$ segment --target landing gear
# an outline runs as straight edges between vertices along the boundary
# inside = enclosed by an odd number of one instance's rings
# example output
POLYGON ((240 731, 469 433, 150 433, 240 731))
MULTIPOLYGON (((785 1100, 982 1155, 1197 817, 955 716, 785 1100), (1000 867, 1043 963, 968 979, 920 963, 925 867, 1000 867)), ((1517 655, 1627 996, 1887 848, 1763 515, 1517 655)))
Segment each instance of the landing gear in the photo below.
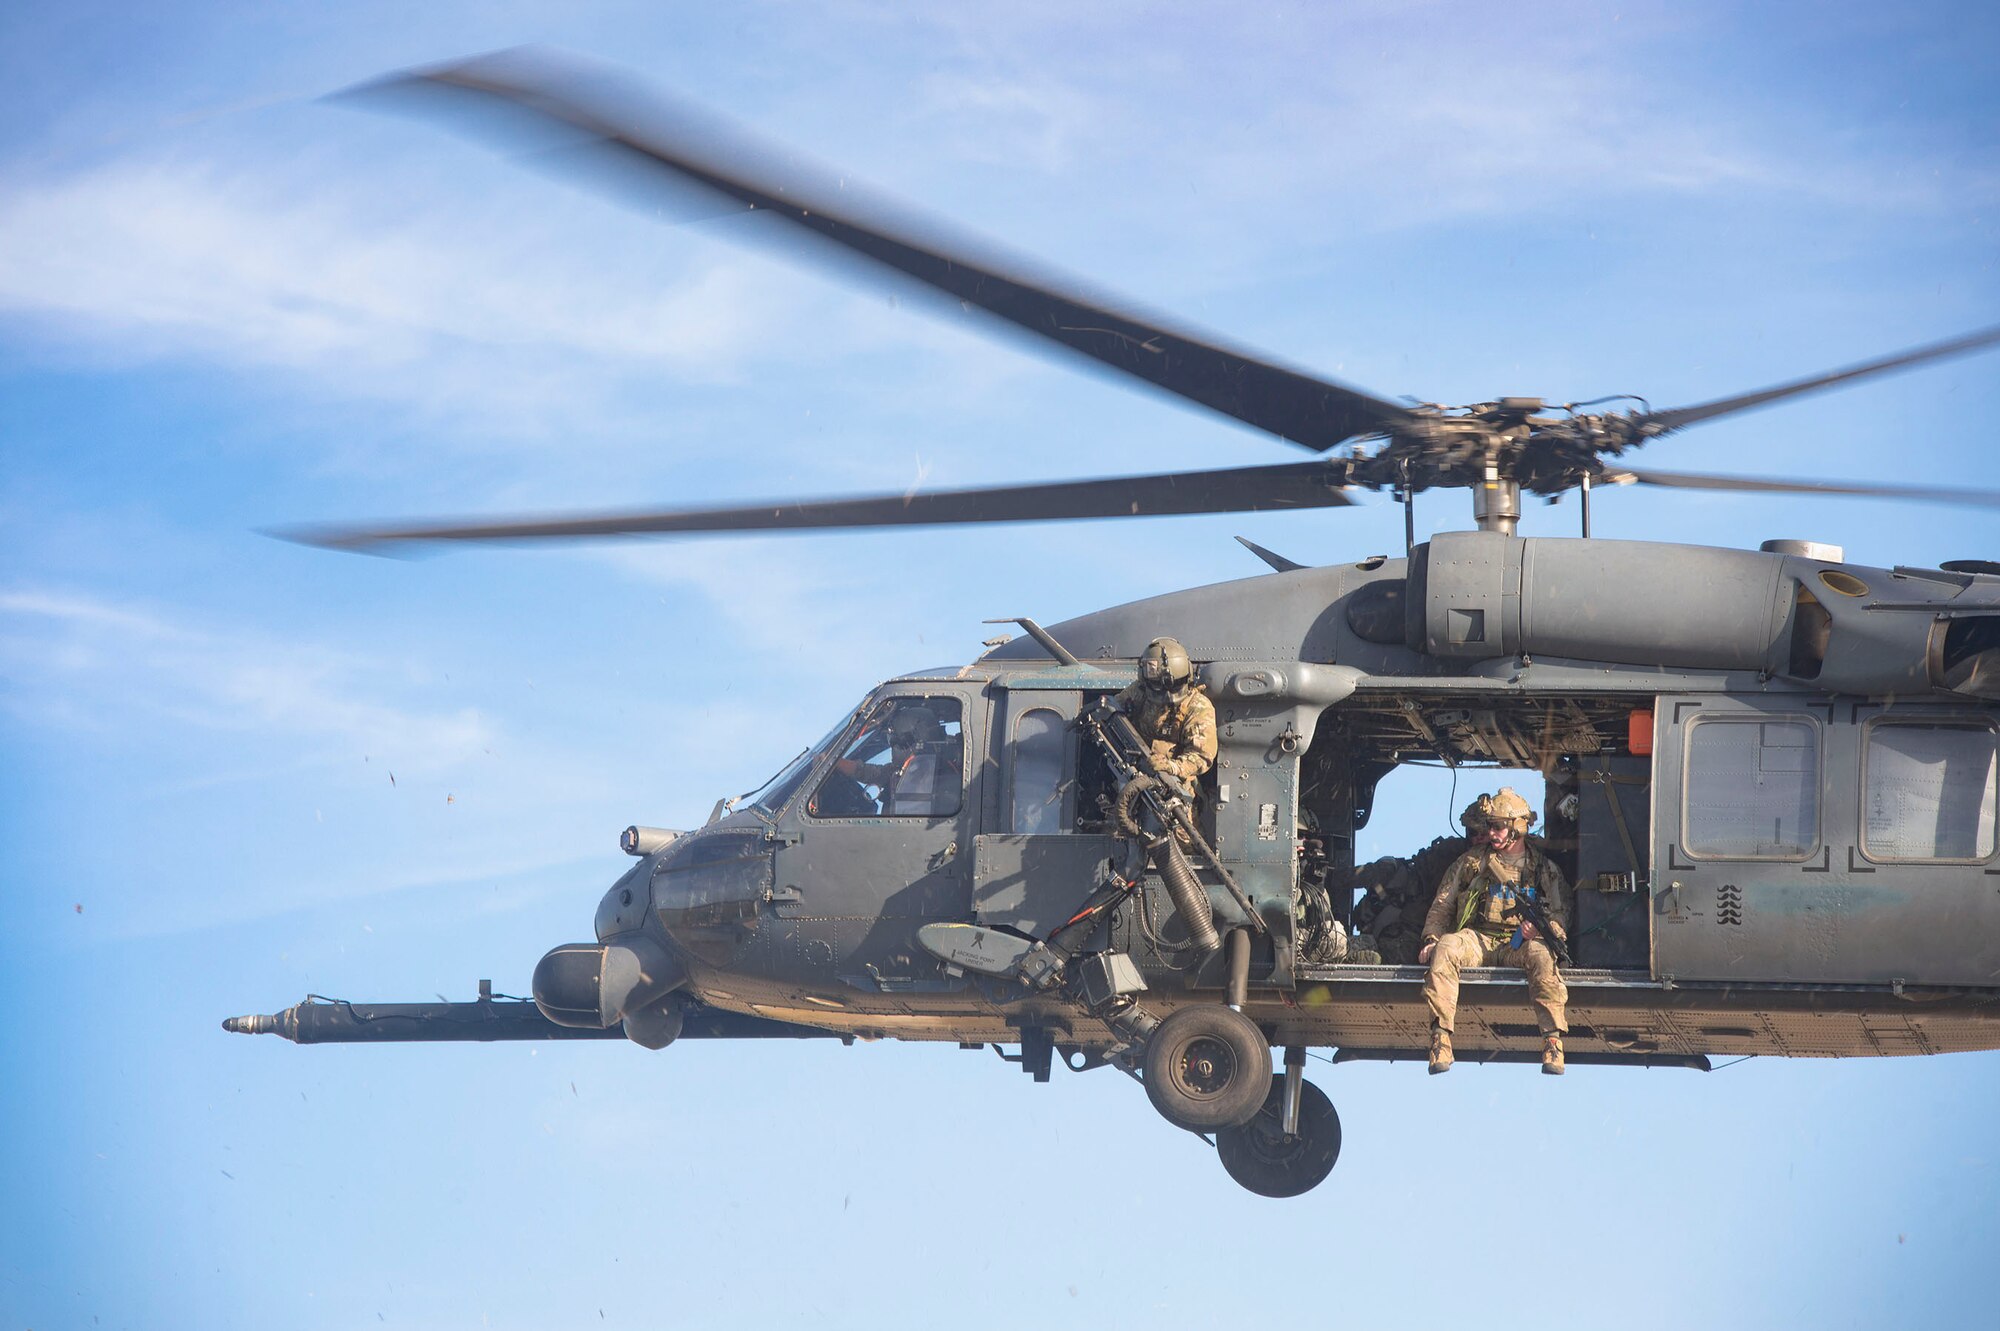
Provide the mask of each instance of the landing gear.
POLYGON ((1337 1113, 1325 1093, 1310 1082, 1301 1082, 1295 1133, 1284 1132, 1287 1076, 1272 1075, 1262 1107, 1248 1122, 1217 1131, 1217 1152, 1227 1173, 1244 1188, 1265 1197, 1281 1198, 1301 1195, 1321 1183, 1333 1169, 1341 1149, 1341 1127, 1337 1113))
POLYGON ((1260 1029, 1247 1017, 1223 1005, 1204 1005, 1180 1009, 1162 1020, 1146 1044, 1144 1086, 1154 1107, 1173 1125, 1195 1132, 1207 1132, 1244 1123, 1257 1114, 1266 1097, 1270 1068, 1269 1045, 1260 1029))

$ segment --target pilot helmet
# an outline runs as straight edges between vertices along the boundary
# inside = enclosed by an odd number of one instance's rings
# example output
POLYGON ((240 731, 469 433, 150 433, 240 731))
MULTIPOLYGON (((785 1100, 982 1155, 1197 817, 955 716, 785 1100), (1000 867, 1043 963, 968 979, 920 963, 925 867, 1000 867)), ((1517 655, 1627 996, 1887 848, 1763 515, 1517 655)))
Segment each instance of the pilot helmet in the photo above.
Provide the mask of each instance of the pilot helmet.
POLYGON ((928 705, 899 705, 889 722, 889 735, 892 748, 904 752, 914 751, 923 745, 935 743, 945 738, 942 725, 934 711, 928 705))
POLYGON ((1139 660, 1139 679, 1148 690, 1158 694, 1179 695, 1190 685, 1193 675, 1193 664, 1185 648, 1173 637, 1159 637, 1150 642, 1139 660))

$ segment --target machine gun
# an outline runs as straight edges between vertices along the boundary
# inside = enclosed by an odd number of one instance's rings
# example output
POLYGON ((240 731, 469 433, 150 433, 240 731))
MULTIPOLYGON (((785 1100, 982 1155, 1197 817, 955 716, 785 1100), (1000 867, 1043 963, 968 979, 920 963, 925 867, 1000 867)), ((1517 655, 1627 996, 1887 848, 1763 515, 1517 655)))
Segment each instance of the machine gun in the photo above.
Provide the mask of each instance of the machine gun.
POLYGON ((1101 702, 1081 719, 1081 726, 1097 741, 1120 788, 1113 810, 1120 833, 1149 846, 1180 910, 1197 936, 1213 930, 1196 918, 1211 912, 1191 909, 1191 901, 1206 905, 1206 893, 1195 879, 1180 846, 1189 845, 1221 880, 1255 931, 1269 932, 1251 902, 1195 823, 1190 793, 1181 781, 1161 771, 1130 719, 1101 702), (1143 811, 1162 832, 1152 832, 1134 811, 1143 811))
MULTIPOLYGON (((1253 931, 1268 935, 1269 931, 1258 911, 1198 828, 1193 817, 1191 795, 1178 780, 1161 771, 1130 719, 1101 701, 1077 722, 1097 743, 1120 787, 1115 812, 1120 832, 1147 847, 1190 934, 1191 945, 1206 954, 1221 947, 1207 895, 1180 845, 1191 846, 1229 891, 1253 931), (1145 826, 1146 819, 1133 816, 1134 805, 1149 816, 1158 833, 1145 826)), ((1084 664, 1032 618, 997 621, 1018 623, 1057 660, 1068 667, 1084 664)), ((1095 901, 1069 923, 1098 912, 1103 904, 1095 901)))

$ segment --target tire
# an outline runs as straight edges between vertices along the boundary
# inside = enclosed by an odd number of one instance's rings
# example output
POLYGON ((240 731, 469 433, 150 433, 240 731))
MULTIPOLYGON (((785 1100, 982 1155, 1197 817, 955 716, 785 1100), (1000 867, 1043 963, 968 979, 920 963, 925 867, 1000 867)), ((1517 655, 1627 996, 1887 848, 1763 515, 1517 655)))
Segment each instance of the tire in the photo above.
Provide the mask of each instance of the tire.
POLYGON ((1280 1074, 1272 1076, 1270 1089, 1260 1111, 1246 1123, 1218 1131, 1217 1150, 1223 1166, 1233 1180, 1251 1192, 1270 1198, 1294 1197, 1313 1189, 1331 1173, 1341 1150, 1342 1134, 1338 1115, 1325 1093, 1309 1081, 1302 1085, 1298 1135, 1287 1136, 1282 1132, 1285 1078, 1280 1074))
POLYGON ((1259 1028, 1244 1015, 1218 1003, 1180 1009, 1164 1019, 1149 1041, 1146 1053, 1144 1085, 1151 1103, 1171 1124, 1193 1132, 1209 1132, 1243 1123, 1255 1116, 1265 1100, 1270 1070, 1270 1047, 1259 1028))

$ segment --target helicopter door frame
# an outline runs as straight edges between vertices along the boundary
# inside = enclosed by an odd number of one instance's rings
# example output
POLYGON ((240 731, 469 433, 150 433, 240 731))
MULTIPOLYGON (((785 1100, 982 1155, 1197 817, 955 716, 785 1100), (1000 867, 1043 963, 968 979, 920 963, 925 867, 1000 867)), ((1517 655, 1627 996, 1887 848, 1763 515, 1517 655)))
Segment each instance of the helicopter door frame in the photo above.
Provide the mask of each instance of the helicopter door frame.
POLYGON ((1829 849, 1829 738, 1832 704, 1809 694, 1662 696, 1657 700, 1652 840, 1653 888, 1652 972, 1660 980, 1763 980, 1826 982, 1841 978, 1832 962, 1842 900, 1829 849))
MULTIPOLYGON (((810 809, 841 754, 821 763, 810 786, 791 801, 777 828, 776 880, 784 891, 799 890, 796 916, 833 947, 832 966, 840 981, 861 989, 891 991, 940 986, 928 976, 930 957, 916 942, 916 929, 926 922, 966 919, 970 908, 969 840, 980 821, 987 783, 985 753, 989 706, 983 682, 920 679, 896 681, 878 688, 863 705, 872 717, 887 703, 902 699, 949 698, 958 703, 963 787, 960 805, 954 814, 936 816, 888 814, 820 815, 810 809)), ((845 738, 850 745, 862 732, 854 731, 845 738)))
MULTIPOLYGON (((972 915, 977 922, 1041 937, 1070 918, 1095 889, 1104 863, 1122 854, 1123 842, 1110 835, 1077 831, 1077 801, 1081 784, 1083 734, 1076 726, 1084 695, 1074 680, 1031 677, 995 683, 990 768, 998 774, 985 813, 985 830, 973 838, 972 915), (1022 778, 1022 724, 1038 713, 1050 713, 1059 723, 1061 763, 1052 822, 1017 817, 1016 801, 1022 778), (1035 830, 1016 830, 1026 821, 1035 822, 1035 830)), ((1090 679, 1092 689, 1113 687, 1101 673, 1090 679)), ((1031 739, 1051 733, 1038 728, 1028 732, 1031 739)))

